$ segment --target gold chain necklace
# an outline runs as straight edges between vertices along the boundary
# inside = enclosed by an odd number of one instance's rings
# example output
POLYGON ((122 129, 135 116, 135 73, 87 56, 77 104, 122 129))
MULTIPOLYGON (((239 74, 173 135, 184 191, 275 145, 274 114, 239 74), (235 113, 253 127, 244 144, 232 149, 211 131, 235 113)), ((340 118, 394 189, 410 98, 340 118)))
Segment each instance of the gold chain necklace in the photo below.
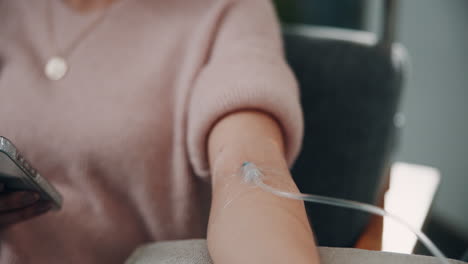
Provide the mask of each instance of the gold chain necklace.
POLYGON ((76 38, 67 46, 62 49, 58 47, 56 39, 56 34, 54 24, 54 14, 53 9, 52 0, 48 0, 46 8, 46 15, 49 38, 51 40, 53 49, 56 54, 48 58, 45 64, 44 69, 44 73, 46 77, 50 80, 54 81, 61 80, 68 73, 69 69, 69 65, 68 58, 72 53, 86 37, 90 35, 96 28, 99 25, 103 22, 109 12, 110 7, 105 8, 99 16, 94 20, 90 24, 80 31, 76 38))

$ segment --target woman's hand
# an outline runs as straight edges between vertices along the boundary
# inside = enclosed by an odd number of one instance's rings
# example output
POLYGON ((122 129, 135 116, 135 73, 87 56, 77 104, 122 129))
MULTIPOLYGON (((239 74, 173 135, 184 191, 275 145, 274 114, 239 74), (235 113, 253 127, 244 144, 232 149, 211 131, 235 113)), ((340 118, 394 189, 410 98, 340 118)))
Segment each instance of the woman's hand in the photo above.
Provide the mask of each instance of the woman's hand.
POLYGON ((4 185, 0 182, 0 230, 4 229, 10 226, 19 222, 24 221, 42 214, 46 212, 51 208, 51 203, 44 201, 39 201, 39 196, 37 193, 28 191, 8 192, 4 192, 4 185))

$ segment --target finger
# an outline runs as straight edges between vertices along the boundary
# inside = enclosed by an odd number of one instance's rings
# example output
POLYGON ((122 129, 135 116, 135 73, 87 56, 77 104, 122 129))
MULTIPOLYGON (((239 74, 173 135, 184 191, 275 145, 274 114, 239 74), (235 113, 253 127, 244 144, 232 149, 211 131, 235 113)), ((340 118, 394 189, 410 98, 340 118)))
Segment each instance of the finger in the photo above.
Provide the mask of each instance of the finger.
POLYGON ((50 210, 52 206, 51 202, 44 201, 40 201, 35 204, 25 208, 21 209, 14 210, 6 213, 0 213, 0 228, 4 228, 12 225, 32 218, 40 215, 50 210))
POLYGON ((6 211, 13 210, 23 208, 33 204, 39 200, 39 196, 37 193, 31 192, 11 192, 13 193, 9 193, 0 195, 0 214, 2 211, 6 211))

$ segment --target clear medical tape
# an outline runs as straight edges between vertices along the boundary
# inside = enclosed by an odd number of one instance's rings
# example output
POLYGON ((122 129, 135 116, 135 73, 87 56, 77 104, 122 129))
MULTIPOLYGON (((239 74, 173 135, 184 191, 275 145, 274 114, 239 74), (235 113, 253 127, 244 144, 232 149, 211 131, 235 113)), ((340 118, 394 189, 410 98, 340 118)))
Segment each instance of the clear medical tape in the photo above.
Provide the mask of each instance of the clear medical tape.
POLYGON ((383 209, 376 206, 364 203, 343 199, 310 194, 294 193, 283 191, 266 184, 263 180, 264 176, 260 169, 252 162, 244 162, 242 165, 242 173, 244 177, 244 181, 247 183, 253 184, 266 191, 281 197, 309 202, 322 204, 339 207, 347 208, 381 216, 391 219, 405 227, 410 231, 415 234, 418 239, 426 246, 428 250, 444 264, 451 264, 445 256, 429 238, 422 232, 418 229, 415 228, 399 217, 386 211, 383 209))

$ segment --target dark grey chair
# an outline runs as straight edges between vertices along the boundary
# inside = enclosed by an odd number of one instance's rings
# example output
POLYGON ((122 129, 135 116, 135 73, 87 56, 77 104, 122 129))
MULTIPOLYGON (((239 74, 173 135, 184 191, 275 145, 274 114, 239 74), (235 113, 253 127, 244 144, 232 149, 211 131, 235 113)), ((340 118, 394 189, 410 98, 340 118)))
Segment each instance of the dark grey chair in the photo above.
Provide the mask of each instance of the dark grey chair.
MULTIPOLYGON (((302 95, 301 99, 305 118, 305 136, 302 151, 292 170, 293 176, 302 192, 355 200, 368 203, 374 203, 380 188, 382 176, 389 163, 389 159, 395 139, 394 119, 402 89, 406 52, 402 46, 393 43, 395 16, 395 1, 386 1, 384 32, 380 39, 374 34, 368 32, 302 25, 288 26, 284 27, 284 36, 287 59, 298 79, 302 95)), ((350 210, 319 205, 306 204, 307 211, 320 246, 351 247, 355 244, 368 222, 368 215, 350 210)))

